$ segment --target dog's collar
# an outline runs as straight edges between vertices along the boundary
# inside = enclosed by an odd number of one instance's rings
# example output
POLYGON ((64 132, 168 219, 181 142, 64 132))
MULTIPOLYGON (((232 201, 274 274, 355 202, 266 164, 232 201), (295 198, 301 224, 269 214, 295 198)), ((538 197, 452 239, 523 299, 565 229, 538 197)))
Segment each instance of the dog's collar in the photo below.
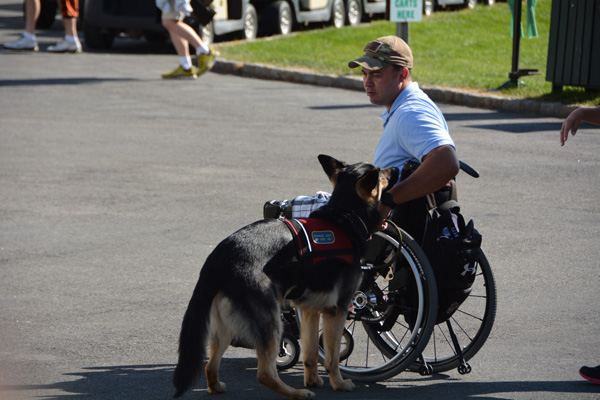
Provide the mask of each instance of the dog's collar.
POLYGON ((362 218, 353 210, 344 210, 343 214, 342 212, 342 217, 347 220, 352 225, 361 227, 364 234, 364 237, 368 238, 371 234, 366 224, 362 218))

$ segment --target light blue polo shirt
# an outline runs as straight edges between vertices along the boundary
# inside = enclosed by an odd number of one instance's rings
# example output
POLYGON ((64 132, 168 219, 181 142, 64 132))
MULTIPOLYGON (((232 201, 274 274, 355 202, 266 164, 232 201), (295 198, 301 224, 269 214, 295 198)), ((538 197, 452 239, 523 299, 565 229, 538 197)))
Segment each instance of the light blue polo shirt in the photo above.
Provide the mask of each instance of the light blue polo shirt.
POLYGON ((374 153, 374 165, 382 168, 392 166, 402 169, 405 162, 410 161, 422 162, 423 157, 435 148, 445 145, 455 146, 449 133, 447 124, 443 115, 439 109, 433 102, 419 87, 417 82, 413 82, 401 92, 393 104, 389 111, 385 111, 381 116, 384 121, 384 130, 374 153))

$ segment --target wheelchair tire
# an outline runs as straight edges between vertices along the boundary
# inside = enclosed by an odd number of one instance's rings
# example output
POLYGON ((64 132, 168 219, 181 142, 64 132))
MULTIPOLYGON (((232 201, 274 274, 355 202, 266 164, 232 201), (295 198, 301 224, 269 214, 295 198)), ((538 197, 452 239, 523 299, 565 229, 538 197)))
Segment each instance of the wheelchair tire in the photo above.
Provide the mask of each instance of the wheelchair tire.
MULTIPOLYGON (((482 250, 478 263, 479 269, 470 295, 449 320, 457 337, 463 353, 464 360, 468 361, 479 351, 488 338, 493 326, 496 314, 497 302, 496 286, 494 277, 489 263, 482 250)), ((450 337, 446 322, 435 326, 428 345, 422 353, 423 358, 434 374, 458 368, 462 365, 450 337)), ((418 373, 424 365, 420 357, 419 361, 410 366, 410 370, 418 373)))
POLYGON ((276 364, 278 370, 285 370, 291 368, 296 365, 299 359, 300 355, 300 346, 299 342, 296 337, 289 333, 285 332, 282 335, 280 346, 279 353, 276 364))
MULTIPOLYGON (((352 334, 354 345, 353 353, 339 364, 343 376, 357 381, 370 382, 382 381, 394 377, 408 368, 422 352, 427 344, 434 327, 437 309, 437 294, 434 274, 425 255, 419 246, 409 235, 402 231, 402 241, 398 240, 396 230, 389 229, 375 235, 370 246, 378 248, 371 252, 378 259, 386 258, 400 247, 400 256, 391 265, 394 275, 393 279, 385 280, 385 273, 373 273, 371 261, 379 261, 368 257, 363 264, 364 278, 356 298, 368 300, 360 310, 356 310, 356 301, 345 329, 352 334)), ((320 357, 322 362, 324 354, 320 348, 320 357)))

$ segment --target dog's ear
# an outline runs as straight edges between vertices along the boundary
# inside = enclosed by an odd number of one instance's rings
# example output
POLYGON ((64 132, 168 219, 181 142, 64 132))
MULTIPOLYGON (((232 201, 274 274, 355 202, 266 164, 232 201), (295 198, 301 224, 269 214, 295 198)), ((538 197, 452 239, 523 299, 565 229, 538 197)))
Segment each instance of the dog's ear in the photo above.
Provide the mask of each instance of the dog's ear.
POLYGON ((384 192, 390 189, 397 183, 399 176, 399 169, 395 167, 388 167, 381 170, 385 177, 387 178, 388 182, 387 186, 383 189, 383 193, 384 192))
POLYGON ((339 161, 332 157, 327 155, 322 154, 317 157, 322 166, 325 172, 334 186, 335 186, 337 175, 339 170, 347 166, 347 164, 341 161, 339 161))
POLYGON ((380 180, 380 169, 374 168, 359 179, 356 185, 356 189, 358 194, 366 203, 371 204, 379 199, 378 198, 379 189, 378 187, 380 180))

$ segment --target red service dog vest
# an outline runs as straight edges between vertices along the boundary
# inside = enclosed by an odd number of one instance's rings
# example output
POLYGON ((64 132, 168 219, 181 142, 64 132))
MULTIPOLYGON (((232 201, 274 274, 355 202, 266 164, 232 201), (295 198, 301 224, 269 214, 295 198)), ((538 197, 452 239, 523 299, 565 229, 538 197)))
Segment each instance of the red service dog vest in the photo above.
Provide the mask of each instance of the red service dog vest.
POLYGON ((300 257, 304 265, 314 265, 332 258, 336 258, 352 265, 358 260, 352 243, 345 232, 338 227, 324 220, 315 218, 283 219, 293 235, 297 245, 300 257))

